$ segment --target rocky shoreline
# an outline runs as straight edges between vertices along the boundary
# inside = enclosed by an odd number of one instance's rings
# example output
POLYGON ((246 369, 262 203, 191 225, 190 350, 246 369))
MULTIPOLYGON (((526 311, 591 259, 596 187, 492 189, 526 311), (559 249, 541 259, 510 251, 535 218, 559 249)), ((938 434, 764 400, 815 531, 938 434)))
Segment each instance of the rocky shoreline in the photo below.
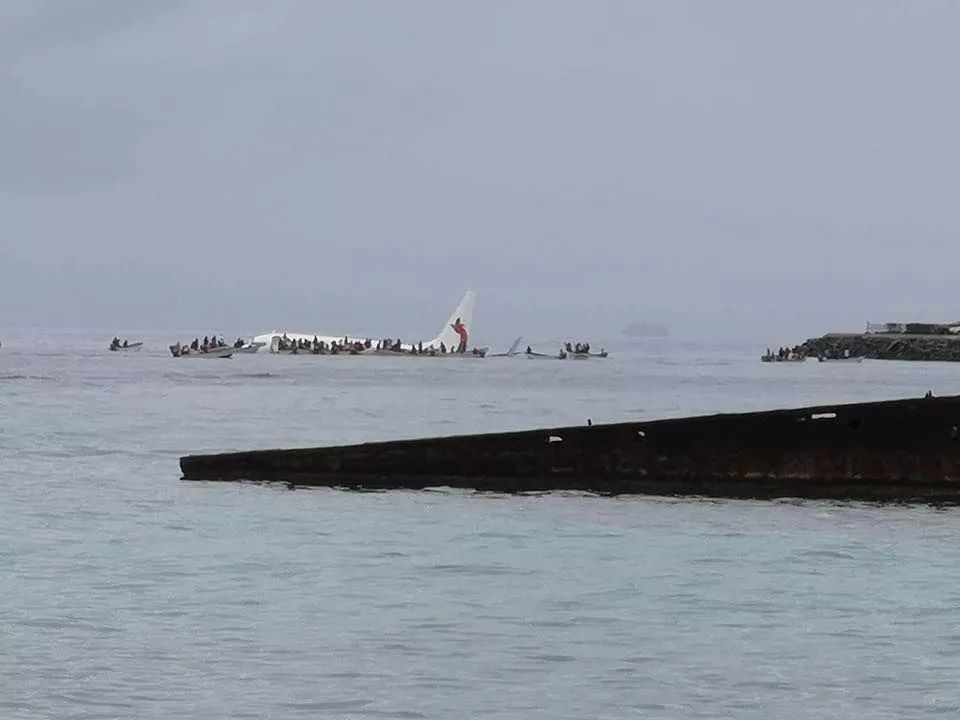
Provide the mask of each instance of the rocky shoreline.
POLYGON ((862 334, 828 334, 821 337, 808 339, 801 347, 809 357, 825 356, 842 357, 848 354, 855 357, 860 356, 871 359, 915 361, 947 361, 960 362, 960 338, 956 335, 918 335, 887 333, 864 333, 862 334))

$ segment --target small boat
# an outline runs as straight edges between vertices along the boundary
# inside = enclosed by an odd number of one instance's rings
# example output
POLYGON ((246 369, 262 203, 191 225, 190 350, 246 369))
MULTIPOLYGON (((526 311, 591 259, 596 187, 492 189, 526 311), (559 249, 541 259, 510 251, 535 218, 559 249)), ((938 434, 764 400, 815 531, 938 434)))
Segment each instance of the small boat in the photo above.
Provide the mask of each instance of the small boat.
POLYGON ((474 348, 468 351, 462 352, 456 352, 440 353, 437 357, 447 357, 461 359, 478 359, 485 358, 489 348, 485 347, 481 348, 474 348))
POLYGON ((837 363, 854 363, 858 364, 862 362, 865 356, 853 356, 837 358, 831 358, 822 356, 818 356, 818 362, 837 363))
POLYGON ((604 350, 602 350, 598 353, 584 352, 575 352, 569 353, 569 357, 576 359, 603 358, 608 357, 608 353, 604 350))
POLYGON ((177 344, 169 346, 172 356, 176 358, 229 358, 238 350, 232 347, 225 346, 194 350, 187 346, 181 346, 178 342, 177 344))
POLYGON ((262 346, 262 344, 256 343, 245 343, 244 345, 231 348, 235 354, 249 354, 256 353, 262 346))
POLYGON ((551 354, 541 353, 533 351, 528 347, 524 355, 529 359, 558 359, 562 360, 567 358, 568 354, 562 350, 557 354, 551 354))
POLYGON ((767 363, 792 363, 805 362, 807 356, 801 355, 793 355, 781 358, 775 355, 761 355, 761 361, 767 363))
POLYGON ((138 351, 143 347, 143 343, 139 341, 135 342, 125 342, 121 344, 111 344, 108 349, 113 352, 124 351, 138 351))

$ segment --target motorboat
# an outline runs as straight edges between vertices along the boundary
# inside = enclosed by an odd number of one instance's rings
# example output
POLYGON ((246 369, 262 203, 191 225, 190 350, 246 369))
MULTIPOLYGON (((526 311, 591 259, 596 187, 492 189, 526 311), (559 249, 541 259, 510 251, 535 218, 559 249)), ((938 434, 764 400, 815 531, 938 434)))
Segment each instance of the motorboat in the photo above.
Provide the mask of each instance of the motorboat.
POLYGON ((562 360, 567 358, 568 354, 566 351, 562 350, 557 354, 542 353, 533 351, 529 346, 523 354, 529 359, 557 359, 562 360))
POLYGON ((116 342, 112 342, 109 347, 109 351, 116 352, 138 351, 142 348, 143 344, 141 341, 133 342, 124 341, 123 343, 116 342))
POLYGON ((783 357, 771 354, 772 355, 765 355, 761 356, 761 361, 767 363, 794 363, 803 362, 807 359, 805 355, 797 355, 793 354, 783 357))
POLYGON ((176 358, 205 358, 209 359, 216 358, 230 358, 238 349, 228 346, 224 346, 210 347, 206 349, 201 348, 196 350, 192 349, 188 346, 181 346, 178 342, 177 344, 169 346, 172 356, 176 358))
POLYGON ((818 362, 835 363, 852 363, 859 364, 864 360, 864 356, 852 356, 836 358, 820 356, 818 356, 818 362))

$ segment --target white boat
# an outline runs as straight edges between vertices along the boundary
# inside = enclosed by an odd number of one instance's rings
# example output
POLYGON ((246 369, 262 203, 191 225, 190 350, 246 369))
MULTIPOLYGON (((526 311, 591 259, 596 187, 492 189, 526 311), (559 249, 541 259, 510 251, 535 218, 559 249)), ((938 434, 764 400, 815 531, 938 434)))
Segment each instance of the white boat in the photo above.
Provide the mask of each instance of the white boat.
POLYGON ((117 344, 119 345, 111 344, 108 349, 113 352, 121 352, 138 351, 143 347, 143 343, 139 341, 135 342, 129 342, 125 344, 117 344))
MULTIPOLYGON (((435 338, 428 342, 400 343, 400 351, 386 350, 375 351, 375 345, 361 352, 346 349, 338 351, 337 355, 407 355, 417 357, 467 357, 474 358, 485 357, 488 348, 469 348, 470 334, 477 295, 472 291, 468 291, 435 338), (425 352, 419 353, 410 352, 421 346, 425 352), (429 352, 431 347, 435 354, 429 352)), ((350 334, 333 335, 321 333, 304 333, 284 331, 274 331, 255 336, 253 342, 270 348, 273 353, 314 355, 310 348, 300 348, 295 352, 291 349, 283 349, 287 343, 306 343, 312 346, 315 340, 327 347, 327 352, 318 354, 334 355, 329 349, 333 344, 351 346, 364 345, 376 337, 375 333, 366 335, 350 334)))
POLYGON ((256 353, 260 349, 261 345, 256 343, 245 343, 244 345, 237 347, 236 346, 232 348, 235 354, 249 354, 256 353))
POLYGON ((859 364, 864 360, 864 356, 849 356, 851 357, 834 358, 818 357, 818 362, 833 363, 850 363, 859 364))
POLYGON ((524 354, 527 359, 557 359, 562 360, 567 358, 568 354, 564 351, 561 350, 558 354, 551 354, 541 353, 533 351, 528 347, 524 354))
POLYGON ((228 346, 194 350, 187 346, 181 346, 179 343, 174 345, 169 346, 172 356, 176 358, 205 358, 209 359, 218 358, 229 358, 238 350, 228 346))

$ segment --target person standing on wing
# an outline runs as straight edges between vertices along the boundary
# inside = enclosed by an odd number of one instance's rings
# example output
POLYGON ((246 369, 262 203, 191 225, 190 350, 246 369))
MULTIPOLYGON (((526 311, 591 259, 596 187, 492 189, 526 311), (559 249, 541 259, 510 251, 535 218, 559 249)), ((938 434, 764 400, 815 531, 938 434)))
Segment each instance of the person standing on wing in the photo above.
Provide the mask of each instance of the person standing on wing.
POLYGON ((465 353, 467 348, 468 340, 469 336, 466 328, 461 321, 459 316, 454 323, 450 326, 458 336, 460 339, 456 351, 458 353, 465 353))

